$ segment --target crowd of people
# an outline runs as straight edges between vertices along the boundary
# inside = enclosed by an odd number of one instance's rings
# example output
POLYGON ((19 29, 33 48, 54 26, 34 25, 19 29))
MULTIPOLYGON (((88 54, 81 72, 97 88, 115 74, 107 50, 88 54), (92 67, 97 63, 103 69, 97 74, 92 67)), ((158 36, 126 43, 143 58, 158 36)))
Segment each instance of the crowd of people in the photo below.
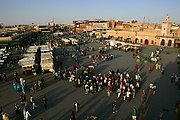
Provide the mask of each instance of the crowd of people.
POLYGON ((108 90, 107 91, 107 96, 111 96, 112 93, 116 93, 117 94, 117 98, 120 98, 120 96, 123 96, 123 99, 129 101, 130 101, 131 98, 135 98, 136 92, 140 89, 142 82, 142 80, 140 74, 137 72, 135 75, 135 76, 130 75, 127 71, 124 71, 124 73, 120 73, 120 70, 118 69, 115 71, 112 70, 110 71, 106 74, 99 73, 98 75, 95 75, 94 70, 95 69, 94 66, 86 66, 82 65, 77 72, 77 67, 73 68, 75 69, 71 71, 65 71, 60 74, 59 78, 66 80, 73 83, 74 86, 79 87, 83 87, 85 91, 85 94, 93 94, 101 91, 104 89, 108 90))
MULTIPOLYGON (((94 72, 97 66, 99 61, 112 60, 115 56, 112 54, 107 54, 101 50, 98 54, 89 55, 89 59, 93 62, 93 66, 83 65, 80 64, 78 58, 75 59, 75 63, 73 65, 71 70, 66 68, 62 71, 62 62, 61 65, 61 70, 54 73, 55 79, 58 80, 64 80, 68 81, 77 88, 83 87, 84 93, 88 95, 97 93, 103 90, 107 90, 107 96, 109 97, 113 94, 117 94, 117 98, 112 103, 112 113, 117 113, 116 106, 116 100, 122 99, 123 100, 129 102, 134 98, 135 98, 137 93, 140 89, 144 81, 143 80, 140 73, 141 73, 138 63, 135 66, 135 72, 131 73, 127 70, 121 71, 118 69, 115 71, 111 70, 107 73, 96 73, 94 72)), ((22 116, 26 120, 30 119, 31 115, 31 110, 37 109, 39 105, 38 106, 35 99, 32 94, 40 90, 44 87, 44 77, 41 78, 30 87, 27 85, 26 80, 20 77, 17 72, 14 72, 14 77, 13 86, 14 90, 20 94, 20 105, 16 104, 14 105, 16 116, 22 116), (29 99, 27 99, 27 93, 29 93, 29 99)), ((150 58, 156 58, 155 66, 155 70, 161 70, 164 75, 164 68, 160 61, 160 54, 162 50, 157 50, 156 53, 152 52, 150 58)), ((70 116, 70 120, 75 120, 75 115, 80 109, 80 104, 75 100, 72 112, 70 116)), ((180 90, 179 76, 174 73, 171 77, 171 82, 178 86, 180 90)), ((86 56, 88 52, 94 51, 94 47, 87 47, 86 50, 80 50, 76 52, 81 55, 86 56)), ((45 94, 41 100, 45 110, 48 108, 48 100, 45 94)), ((149 88, 155 95, 157 85, 152 82, 149 86, 149 88)), ((4 120, 8 120, 8 114, 3 113, 2 107, 0 110, 2 116, 4 120)), ((7 81, 7 77, 5 73, 0 74, 0 80, 4 80, 7 81)), ((137 110, 134 106, 132 118, 135 120, 137 115, 137 110)), ((142 94, 142 101, 144 101, 145 92, 143 89, 142 94)), ((150 64, 149 69, 149 73, 152 73, 153 68, 150 64)), ((65 50, 63 56, 71 54, 65 50)))
MULTIPOLYGON (((18 72, 15 71, 13 77, 14 75, 14 79, 12 83, 13 88, 16 93, 19 94, 19 102, 16 103, 14 105, 15 115, 16 119, 24 118, 22 119, 27 120, 29 120, 31 116, 31 113, 29 111, 36 109, 38 107, 34 98, 32 95, 33 94, 37 92, 37 90, 41 90, 44 86, 44 79, 42 76, 37 82, 30 86, 30 85, 28 86, 25 79, 19 76, 18 72), (29 101, 27 98, 27 94, 31 94, 29 96, 29 101), (18 103, 19 103, 21 104, 19 105, 18 103)), ((10 119, 8 114, 3 111, 2 106, 0 109, 0 118, 2 118, 4 120, 8 120, 10 119)), ((47 99, 45 95, 42 99, 42 103, 45 109, 47 109, 47 99)))

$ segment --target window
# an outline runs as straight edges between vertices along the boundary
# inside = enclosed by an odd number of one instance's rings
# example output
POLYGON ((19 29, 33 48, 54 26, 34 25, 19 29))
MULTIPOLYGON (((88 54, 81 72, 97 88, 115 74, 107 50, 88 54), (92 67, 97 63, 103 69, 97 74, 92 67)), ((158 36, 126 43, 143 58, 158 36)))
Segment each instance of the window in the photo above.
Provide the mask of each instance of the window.
POLYGON ((161 41, 161 46, 164 46, 165 44, 165 40, 163 38, 161 41))
POLYGON ((140 41, 142 44, 142 39, 140 41))
POLYGON ((172 30, 170 30, 170 34, 172 34, 172 30))
POLYGON ((154 44, 154 41, 152 39, 151 44, 154 44))
POLYGON ((172 46, 172 40, 169 40, 168 42, 168 46, 172 46))

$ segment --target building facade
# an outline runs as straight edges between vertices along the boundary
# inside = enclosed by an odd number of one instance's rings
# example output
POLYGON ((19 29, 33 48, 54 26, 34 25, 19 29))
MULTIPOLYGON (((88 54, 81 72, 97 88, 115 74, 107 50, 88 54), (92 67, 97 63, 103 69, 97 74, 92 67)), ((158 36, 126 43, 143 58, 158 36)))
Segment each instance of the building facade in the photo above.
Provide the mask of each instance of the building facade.
POLYGON ((141 44, 152 45, 162 46, 175 47, 180 47, 180 27, 170 22, 170 17, 167 15, 162 23, 162 24, 139 23, 135 22, 129 23, 125 23, 121 21, 113 20, 104 20, 100 19, 90 20, 77 21, 73 21, 74 25, 74 31, 77 32, 92 31, 96 34, 97 38, 104 37, 108 38, 111 37, 117 38, 119 40, 135 43, 141 44))
MULTIPOLYGON (((162 46, 169 47, 175 47, 179 48, 180 46, 180 27, 176 25, 171 23, 169 19, 169 18, 168 14, 161 25, 156 24, 130 23, 124 23, 120 24, 121 26, 122 27, 118 26, 119 28, 114 27, 114 28, 110 30, 106 30, 106 38, 108 38, 110 36, 116 38, 118 38, 118 40, 125 40, 129 42, 141 44, 152 45, 162 46)), ((99 31, 98 34, 100 34, 99 31)))

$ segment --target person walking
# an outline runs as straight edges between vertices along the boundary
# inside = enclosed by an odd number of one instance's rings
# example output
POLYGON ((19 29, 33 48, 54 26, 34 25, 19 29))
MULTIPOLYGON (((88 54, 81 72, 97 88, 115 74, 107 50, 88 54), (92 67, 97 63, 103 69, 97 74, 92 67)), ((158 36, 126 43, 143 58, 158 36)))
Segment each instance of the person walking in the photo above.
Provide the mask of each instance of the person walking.
POLYGON ((160 69, 159 68, 159 64, 157 62, 155 66, 156 70, 160 69))
POLYGON ((31 94, 29 100, 32 105, 32 106, 34 110, 36 106, 37 107, 35 103, 35 100, 32 96, 31 94))
POLYGON ((17 91, 17 87, 15 82, 13 82, 13 85, 14 91, 17 91))
POLYGON ((137 110, 135 106, 133 109, 133 113, 132 118, 133 120, 137 120, 137 110))
POLYGON ((43 103, 45 109, 47 109, 47 99, 45 95, 44 96, 42 99, 43 103))
POLYGON ((27 106, 27 102, 26 95, 22 93, 20 97, 20 99, 22 107, 26 107, 27 106))
POLYGON ((138 72, 139 67, 137 63, 135 66, 136 73, 137 72, 138 72))
POLYGON ((70 120, 76 120, 75 115, 75 114, 74 110, 73 110, 70 116, 70 120))
POLYGON ((3 73, 4 81, 7 81, 7 76, 5 72, 3 73))
POLYGON ((163 75, 165 71, 165 68, 163 67, 161 67, 161 74, 163 75))
POLYGON ((25 118, 23 119, 28 120, 29 120, 31 116, 31 115, 27 109, 25 109, 25 118))
POLYGON ((3 74, 0 73, 0 81, 3 81, 3 74))
POLYGON ((16 70, 14 73, 14 79, 17 83, 18 81, 18 74, 16 70))
POLYGON ((0 119, 2 117, 3 111, 2 106, 0 106, 0 119))
POLYGON ((120 98, 121 94, 121 90, 122 89, 118 88, 117 93, 117 98, 120 98))
POLYGON ((149 65, 149 70, 148 68, 150 74, 152 71, 152 67, 153 66, 149 65))
POLYGON ((16 116, 21 116, 21 113, 19 105, 15 104, 15 108, 16 116))
POLYGON ((116 107, 116 99, 115 99, 112 104, 112 109, 113 113, 116 113, 117 112, 116 107))
POLYGON ((141 97, 141 102, 144 103, 145 101, 145 99, 146 95, 144 90, 142 90, 141 97))
POLYGON ((75 111, 78 112, 80 108, 80 104, 76 101, 75 100, 74 107, 75 111))
POLYGON ((160 120, 164 120, 164 114, 161 110, 160 115, 160 120))
POLYGON ((9 120, 9 115, 6 113, 5 112, 2 116, 3 120, 9 120))

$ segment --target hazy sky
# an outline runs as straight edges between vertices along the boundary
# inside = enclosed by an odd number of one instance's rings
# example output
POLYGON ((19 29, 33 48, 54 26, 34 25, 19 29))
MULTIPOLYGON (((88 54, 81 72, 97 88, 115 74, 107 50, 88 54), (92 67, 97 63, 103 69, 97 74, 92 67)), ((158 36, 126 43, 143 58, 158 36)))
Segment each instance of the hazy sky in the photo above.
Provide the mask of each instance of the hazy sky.
POLYGON ((44 24, 48 23, 51 19, 55 19, 55 23, 70 23, 74 20, 91 19, 98 18, 107 19, 122 20, 126 22, 133 20, 137 20, 141 22, 143 21, 143 17, 145 16, 146 22, 161 23, 164 19, 164 17, 168 14, 172 22, 180 23, 180 0, 0 0, 0 22, 6 25, 19 24, 28 24, 35 23, 44 24))

